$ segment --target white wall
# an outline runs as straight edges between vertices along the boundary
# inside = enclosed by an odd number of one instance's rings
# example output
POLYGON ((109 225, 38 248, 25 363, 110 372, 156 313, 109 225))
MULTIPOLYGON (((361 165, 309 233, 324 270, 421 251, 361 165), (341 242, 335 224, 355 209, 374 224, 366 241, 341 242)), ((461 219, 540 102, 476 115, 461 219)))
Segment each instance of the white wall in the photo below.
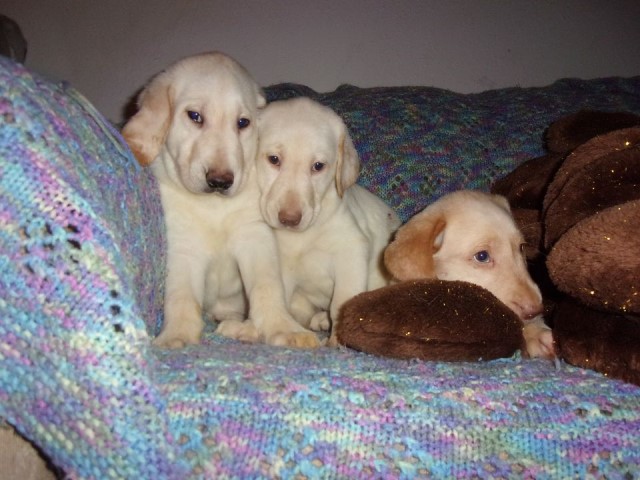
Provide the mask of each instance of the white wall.
POLYGON ((640 75, 640 2, 636 0, 502 0, 386 0, 147 0, 0 0, 0 12, 18 21, 28 41, 27 66, 51 76, 68 80, 111 119, 118 122, 127 99, 152 75, 176 59, 189 54, 214 49, 225 51, 245 65, 262 85, 288 81, 306 84, 319 91, 330 91, 343 82, 361 86, 430 85, 467 93, 505 86, 541 86, 566 76, 585 78, 640 75))

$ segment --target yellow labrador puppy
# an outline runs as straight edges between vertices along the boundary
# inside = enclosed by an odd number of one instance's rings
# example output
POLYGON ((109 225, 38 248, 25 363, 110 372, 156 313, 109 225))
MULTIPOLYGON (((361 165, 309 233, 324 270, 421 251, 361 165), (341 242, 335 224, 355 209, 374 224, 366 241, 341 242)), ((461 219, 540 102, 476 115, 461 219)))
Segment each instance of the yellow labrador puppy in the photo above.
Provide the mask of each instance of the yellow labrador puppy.
MULTIPOLYGON (((390 279, 382 263, 382 253, 392 233, 401 224, 395 213, 378 198, 355 183, 359 174, 360 161, 346 127, 340 117, 330 109, 306 97, 270 103, 259 115, 259 149, 257 163, 258 181, 261 191, 260 208, 267 223, 275 229, 280 254, 285 290, 292 314, 301 324, 317 330, 329 328, 330 321, 336 322, 341 305, 358 293, 386 285, 390 279)), ((328 343, 335 344, 335 332, 328 343)))
POLYGON ((255 159, 257 144, 256 112, 266 104, 261 91, 246 70, 235 61, 222 53, 214 52, 184 58, 159 74, 145 87, 139 98, 139 110, 124 127, 123 134, 140 164, 149 165, 159 184, 167 231, 168 256, 163 329, 155 341, 156 345, 172 348, 198 343, 203 329, 203 315, 220 321, 219 332, 230 337, 253 341, 262 339, 270 343, 303 347, 317 347, 319 343, 314 333, 301 327, 287 311, 274 234, 261 217, 259 206, 259 192, 255 177, 255 159), (247 297, 250 321, 243 321, 247 314, 247 297))
POLYGON ((533 357, 554 357, 553 336, 542 317, 543 306, 541 292, 529 275, 524 254, 524 239, 513 219, 508 202, 504 197, 480 192, 463 190, 446 195, 417 214, 398 230, 394 239, 385 250, 384 261, 390 273, 397 279, 403 281, 424 278, 438 278, 444 280, 459 280, 477 284, 487 289, 517 314, 523 322, 528 354, 533 357))

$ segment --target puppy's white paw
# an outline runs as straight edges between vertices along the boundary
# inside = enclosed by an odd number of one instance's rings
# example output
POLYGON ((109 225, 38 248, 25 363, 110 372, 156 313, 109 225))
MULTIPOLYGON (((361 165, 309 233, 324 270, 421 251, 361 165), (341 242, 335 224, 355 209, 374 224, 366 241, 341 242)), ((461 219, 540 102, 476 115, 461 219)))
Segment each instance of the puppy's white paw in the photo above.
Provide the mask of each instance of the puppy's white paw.
POLYGON ((242 321, 237 319, 228 319, 221 322, 217 328, 216 333, 226 337, 245 342, 254 343, 258 342, 260 339, 260 335, 254 324, 249 320, 242 321))
POLYGON ((197 336, 189 335, 185 333, 178 334, 174 333, 163 332, 153 340, 153 344, 155 347, 171 349, 180 349, 190 345, 194 345, 199 344, 199 335, 197 336))
POLYGON ((276 333, 267 338, 267 343, 271 345, 307 349, 314 349, 320 347, 321 343, 315 333, 308 331, 296 331, 298 332, 276 333))
POLYGON ((556 358, 554 341, 552 331, 547 325, 545 325, 542 319, 535 319, 529 323, 526 323, 523 328, 523 334, 526 344, 527 355, 531 358, 543 358, 552 359, 556 358))
POLYGON ((337 338, 337 334, 335 332, 335 328, 334 330, 329 337, 326 342, 326 346, 336 348, 334 347, 339 347, 340 345, 337 338))
POLYGON ((326 311, 322 311, 316 313, 311 319, 309 324, 309 328, 314 331, 317 332, 325 331, 329 331, 331 324, 329 317, 329 313, 326 311))

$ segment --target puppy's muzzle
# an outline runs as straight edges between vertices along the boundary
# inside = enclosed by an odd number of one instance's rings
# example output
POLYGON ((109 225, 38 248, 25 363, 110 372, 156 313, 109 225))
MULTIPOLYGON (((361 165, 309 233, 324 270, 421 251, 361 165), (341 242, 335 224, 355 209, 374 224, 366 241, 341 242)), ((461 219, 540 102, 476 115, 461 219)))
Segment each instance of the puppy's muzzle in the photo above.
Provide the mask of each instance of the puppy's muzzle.
POLYGON ((233 185, 234 181, 234 177, 233 173, 228 171, 220 173, 213 170, 209 170, 206 174, 206 183, 208 188, 208 192, 225 192, 233 185))
POLYGON ((514 302, 514 308, 517 314, 524 320, 530 320, 543 313, 544 309, 542 303, 529 302, 524 301, 524 302, 514 302))

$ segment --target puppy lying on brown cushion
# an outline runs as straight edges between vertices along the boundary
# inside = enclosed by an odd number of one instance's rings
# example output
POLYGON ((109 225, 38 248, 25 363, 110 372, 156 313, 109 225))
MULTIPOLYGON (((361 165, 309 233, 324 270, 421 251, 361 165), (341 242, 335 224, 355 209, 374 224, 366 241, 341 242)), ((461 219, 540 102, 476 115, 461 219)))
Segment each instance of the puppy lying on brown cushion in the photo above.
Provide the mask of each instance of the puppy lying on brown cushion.
POLYGON ((512 218, 508 203, 504 197, 471 191, 460 191, 445 196, 415 216, 399 229, 394 239, 385 251, 384 261, 389 272, 401 283, 359 295, 346 304, 342 311, 338 337, 340 343, 359 350, 395 357, 440 360, 487 359, 510 355, 523 346, 529 356, 554 357, 553 336, 542 320, 542 299, 538 288, 528 274, 524 257, 524 241, 512 218))

